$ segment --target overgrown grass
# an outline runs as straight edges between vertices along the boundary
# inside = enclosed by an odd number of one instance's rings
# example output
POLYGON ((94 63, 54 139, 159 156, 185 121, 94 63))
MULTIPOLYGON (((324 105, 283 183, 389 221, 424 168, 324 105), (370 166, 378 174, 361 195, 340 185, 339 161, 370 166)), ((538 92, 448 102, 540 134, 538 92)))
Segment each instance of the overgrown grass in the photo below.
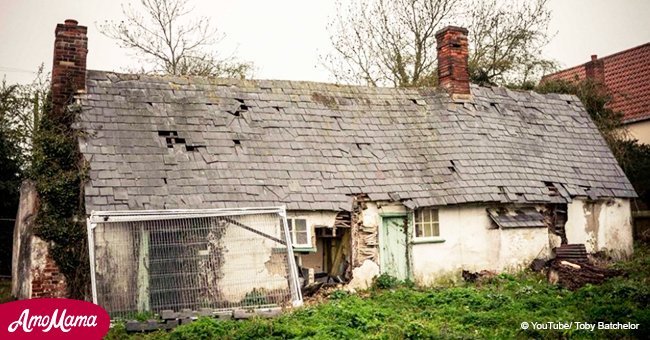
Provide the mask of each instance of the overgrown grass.
POLYGON ((14 299, 11 295, 11 280, 9 279, 0 279, 0 304, 9 302, 14 301, 14 299))
MULTIPOLYGON (((414 339, 451 338, 635 338, 650 338, 650 252, 648 247, 637 247, 635 256, 632 260, 616 264, 627 273, 597 286, 589 285, 573 292, 548 284, 542 275, 528 272, 512 275, 502 274, 477 285, 473 284, 436 288, 417 289, 409 286, 397 285, 389 278, 380 278, 376 284, 387 288, 377 288, 360 295, 334 291, 327 303, 300 309, 274 319, 256 319, 244 321, 219 321, 212 319, 203 319, 191 324, 178 327, 172 331, 130 335, 131 339, 252 339, 261 338, 282 339, 301 338, 324 339, 414 339), (630 322, 640 324, 640 330, 577 330, 575 326, 568 330, 522 330, 520 324, 524 322, 630 322)), ((119 325, 109 332, 107 339, 128 338, 123 326, 119 325)))

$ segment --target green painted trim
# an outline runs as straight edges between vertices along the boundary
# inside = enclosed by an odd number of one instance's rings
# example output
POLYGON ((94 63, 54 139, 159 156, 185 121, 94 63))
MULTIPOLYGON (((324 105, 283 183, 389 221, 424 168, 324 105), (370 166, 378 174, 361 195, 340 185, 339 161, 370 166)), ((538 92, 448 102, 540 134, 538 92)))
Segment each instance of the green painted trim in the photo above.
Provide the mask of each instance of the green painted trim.
POLYGON ((317 252, 317 248, 314 247, 310 248, 300 248, 294 247, 293 251, 297 253, 315 253, 317 252))
POLYGON ((406 216, 410 213, 406 212, 393 212, 391 213, 380 213, 379 216, 383 218, 384 217, 395 217, 406 216))
POLYGON ((413 244, 420 244, 439 243, 444 243, 446 240, 443 238, 425 238, 423 239, 414 239, 410 242, 413 244))

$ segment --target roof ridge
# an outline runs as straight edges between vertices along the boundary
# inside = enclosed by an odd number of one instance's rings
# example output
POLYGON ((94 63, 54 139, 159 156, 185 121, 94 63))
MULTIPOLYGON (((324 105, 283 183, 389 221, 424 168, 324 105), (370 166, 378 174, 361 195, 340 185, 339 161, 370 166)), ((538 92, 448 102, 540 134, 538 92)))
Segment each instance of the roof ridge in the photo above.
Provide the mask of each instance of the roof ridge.
MULTIPOLYGON (((648 42, 643 44, 623 50, 598 58, 596 59, 604 61, 613 57, 639 49, 646 47, 650 47, 650 42, 648 42)), ((567 72, 576 69, 586 67, 591 61, 591 60, 584 63, 576 65, 572 67, 565 68, 555 72, 543 76, 542 78, 544 78, 567 72)))
POLYGON ((136 79, 151 78, 157 78, 161 79, 168 78, 187 79, 185 80, 202 78, 208 80, 222 80, 226 83, 231 83, 232 85, 250 82, 255 83, 263 83, 265 82, 281 84, 295 84, 314 85, 320 87, 356 88, 363 89, 374 89, 380 91, 389 90, 404 91, 415 90, 415 91, 427 89, 431 90, 439 90, 439 87, 424 86, 420 87, 409 87, 405 88, 384 86, 374 86, 351 84, 334 83, 317 81, 305 80, 271 79, 241 79, 210 76, 190 75, 165 75, 161 74, 131 73, 126 73, 113 71, 93 70, 88 69, 87 73, 106 74, 112 74, 118 76, 124 76, 128 78, 138 77, 136 79))

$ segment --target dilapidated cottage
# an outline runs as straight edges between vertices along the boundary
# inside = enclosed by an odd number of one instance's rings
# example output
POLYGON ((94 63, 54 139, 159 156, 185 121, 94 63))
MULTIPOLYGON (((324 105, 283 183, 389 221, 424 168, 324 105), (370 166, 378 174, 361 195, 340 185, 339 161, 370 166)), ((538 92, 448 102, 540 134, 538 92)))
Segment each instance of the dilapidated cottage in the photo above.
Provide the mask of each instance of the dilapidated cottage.
POLYGON ((589 252, 608 251, 619 257, 632 253, 630 201, 636 194, 579 100, 574 96, 512 91, 504 88, 469 85, 467 70, 467 30, 450 26, 437 33, 440 88, 380 88, 295 81, 245 80, 124 74, 85 70, 85 28, 70 20, 58 30, 82 45, 72 57, 56 58, 61 49, 55 48, 54 74, 77 83, 76 103, 81 110, 77 128, 85 132, 78 145, 89 166, 89 180, 84 190, 86 211, 224 208, 286 206, 289 227, 300 266, 363 286, 377 273, 386 273, 426 285, 464 270, 510 270, 526 265, 534 258, 551 256, 552 249, 562 243, 584 243, 589 252))

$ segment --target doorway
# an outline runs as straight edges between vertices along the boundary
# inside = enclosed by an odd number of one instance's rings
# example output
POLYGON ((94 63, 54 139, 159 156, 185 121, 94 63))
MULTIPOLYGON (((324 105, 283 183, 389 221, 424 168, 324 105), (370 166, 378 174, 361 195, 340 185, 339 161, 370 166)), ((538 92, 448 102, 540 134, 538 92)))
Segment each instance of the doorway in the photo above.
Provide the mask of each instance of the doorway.
POLYGON ((380 252, 381 272, 388 274, 402 280, 408 279, 407 250, 407 232, 406 215, 397 215, 395 216, 382 216, 382 223, 379 234, 380 252))

